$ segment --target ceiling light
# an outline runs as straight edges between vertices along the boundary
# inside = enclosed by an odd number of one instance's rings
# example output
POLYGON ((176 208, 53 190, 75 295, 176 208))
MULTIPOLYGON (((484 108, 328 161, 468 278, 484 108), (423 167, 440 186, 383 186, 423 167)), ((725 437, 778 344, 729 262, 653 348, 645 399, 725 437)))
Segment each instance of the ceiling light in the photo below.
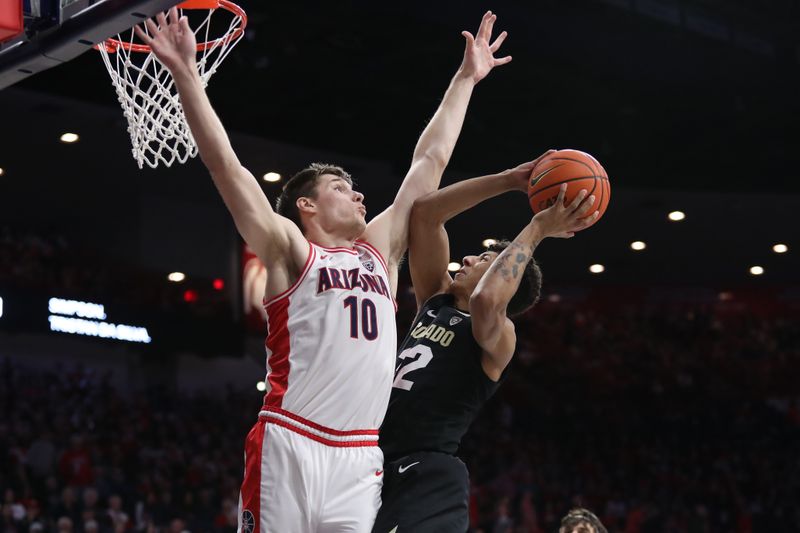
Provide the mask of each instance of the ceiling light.
POLYGON ((642 241, 633 241, 630 246, 633 250, 638 251, 644 250, 646 248, 646 244, 642 241))
POLYGON ((487 248, 497 243, 496 239, 488 238, 482 241, 483 246, 487 248))
MULTIPOLYGON (((788 250, 788 246, 784 244, 775 244, 772 249, 775 253, 782 254, 787 252, 788 250)), ((2 172, 0 168, 0 175, 2 175, 2 172)))
POLYGON ((263 392, 266 390, 266 383, 263 381, 259 381, 258 383, 257 381, 256 387, 258 391, 263 392))
POLYGON ((3 167, 2 169, 0 166, 0 175, 1 177, 4 173, 3 167))
POLYGON ((673 211, 668 214, 668 218, 673 221, 680 221, 685 219, 685 213, 681 211, 673 211))
POLYGON ((461 264, 457 262, 450 262, 448 265, 448 271, 453 272, 460 270, 461 266, 461 264))
POLYGON ((602 264, 594 264, 589 267, 590 272, 597 274, 604 272, 605 268, 602 264))
POLYGON ((79 136, 77 134, 68 132, 61 135, 60 140, 61 142, 66 143, 73 143, 78 141, 79 140, 79 136))
POLYGON ((172 282, 180 282, 184 281, 186 277, 184 273, 180 272, 173 272, 168 275, 168 280, 172 282))
POLYGON ((755 275, 761 275, 765 272, 764 271, 763 267, 759 266, 751 266, 749 272, 750 270, 750 274, 755 275))
POLYGON ((280 181, 281 177, 282 176, 278 173, 274 172, 268 172, 263 175, 263 180, 267 182, 276 182, 280 181))

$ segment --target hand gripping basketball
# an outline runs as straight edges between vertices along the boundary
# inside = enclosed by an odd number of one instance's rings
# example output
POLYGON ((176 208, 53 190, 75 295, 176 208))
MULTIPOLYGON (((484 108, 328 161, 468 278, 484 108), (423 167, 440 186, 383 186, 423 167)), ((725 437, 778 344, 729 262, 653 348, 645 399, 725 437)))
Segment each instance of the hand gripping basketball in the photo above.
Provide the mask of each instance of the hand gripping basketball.
POLYGON ((555 202, 550 206, 540 211, 534 216, 534 220, 539 226, 546 237, 569 238, 573 237, 574 233, 592 225, 599 217, 599 211, 595 207, 596 195, 588 195, 587 189, 581 189, 570 202, 565 201, 568 187, 565 182, 559 186, 555 202))
MULTIPOLYGON (((572 205, 579 192, 584 189, 590 194, 596 197, 596 208, 597 214, 586 227, 588 227, 598 220, 605 212, 610 199, 610 184, 606 172, 597 160, 587 153, 576 150, 560 150, 547 154, 539 160, 530 173, 528 187, 528 195, 532 210, 537 213, 555 204, 562 184, 566 184, 565 201, 572 205)), ((587 216, 593 214, 588 211, 587 216)))

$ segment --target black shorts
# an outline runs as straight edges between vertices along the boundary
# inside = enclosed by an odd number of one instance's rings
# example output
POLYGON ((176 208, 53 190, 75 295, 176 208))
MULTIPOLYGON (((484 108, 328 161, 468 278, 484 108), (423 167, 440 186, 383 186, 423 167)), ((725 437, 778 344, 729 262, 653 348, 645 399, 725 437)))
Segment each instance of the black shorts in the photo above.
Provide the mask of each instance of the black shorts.
POLYGON ((437 452, 418 452, 385 464, 381 506, 372 533, 428 533, 465 533, 468 528, 469 477, 465 464, 453 455, 437 452))

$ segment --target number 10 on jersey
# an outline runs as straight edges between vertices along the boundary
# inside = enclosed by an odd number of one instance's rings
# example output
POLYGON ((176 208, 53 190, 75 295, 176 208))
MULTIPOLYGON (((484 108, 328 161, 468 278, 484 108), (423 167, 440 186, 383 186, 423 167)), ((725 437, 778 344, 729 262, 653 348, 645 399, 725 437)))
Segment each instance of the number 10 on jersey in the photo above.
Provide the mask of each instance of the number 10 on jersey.
POLYGON ((343 302, 344 308, 350 310, 350 336, 355 339, 359 339, 359 325, 364 338, 371 341, 376 339, 378 335, 377 314, 375 304, 368 298, 362 298, 360 307, 358 296, 349 296, 343 302), (361 316, 359 322, 359 310, 361 316))

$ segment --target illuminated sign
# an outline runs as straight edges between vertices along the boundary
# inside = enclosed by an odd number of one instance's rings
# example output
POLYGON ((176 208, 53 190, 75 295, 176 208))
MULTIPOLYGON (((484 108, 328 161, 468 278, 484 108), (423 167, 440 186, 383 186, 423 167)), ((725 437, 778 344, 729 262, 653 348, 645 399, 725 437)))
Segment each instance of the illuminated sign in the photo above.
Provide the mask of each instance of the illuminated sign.
POLYGON ((50 298, 48 307, 51 314, 48 318, 51 331, 72 334, 92 336, 129 342, 150 343, 152 340, 146 328, 142 327, 110 323, 104 321, 107 317, 103 305, 79 301, 56 298, 50 298))

